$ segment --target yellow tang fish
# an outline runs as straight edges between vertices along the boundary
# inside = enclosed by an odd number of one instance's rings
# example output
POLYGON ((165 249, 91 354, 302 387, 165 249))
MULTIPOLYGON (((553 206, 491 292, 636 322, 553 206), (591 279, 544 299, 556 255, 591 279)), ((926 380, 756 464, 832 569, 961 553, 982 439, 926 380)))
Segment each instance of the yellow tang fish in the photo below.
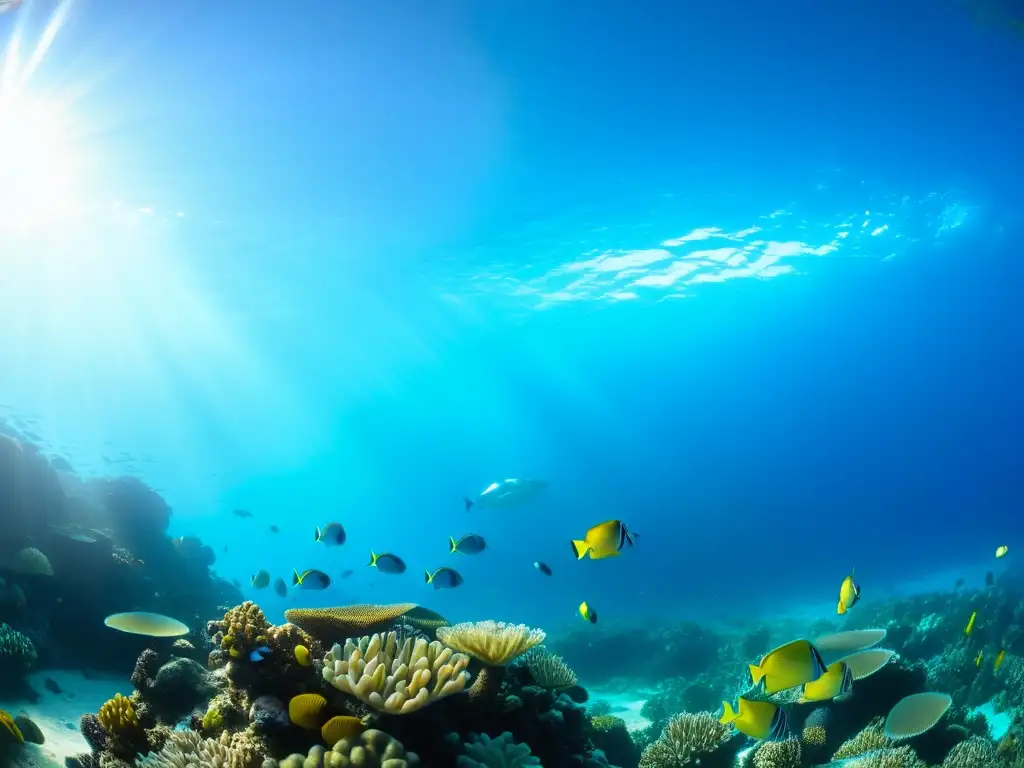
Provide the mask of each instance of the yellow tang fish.
POLYGON ((582 559, 589 554, 591 559, 600 559, 617 556, 625 545, 632 546, 638 536, 629 531, 624 523, 618 520, 610 520, 595 526, 589 529, 582 540, 572 540, 572 550, 577 559, 582 559))
POLYGON ((996 548, 995 555, 996 558, 1001 558, 1005 556, 1008 552, 1008 548, 1006 545, 1002 545, 996 548))
POLYGON ((593 624, 597 624, 597 612, 591 608, 585 600, 579 605, 578 612, 583 619, 593 624))
POLYGON ((852 569, 850 575, 844 578, 840 588, 837 609, 837 614, 842 615, 846 614, 860 598, 861 589, 854 581, 854 569, 852 569))
POLYGON ((754 686, 764 679, 764 691, 770 694, 785 690, 802 686, 807 683, 815 681, 825 673, 826 667, 817 649, 808 640, 803 639, 793 641, 771 651, 763 657, 759 665, 748 665, 754 686))
POLYGON ((852 690, 854 679, 851 669, 842 660, 829 666, 824 674, 816 680, 804 684, 802 695, 798 703, 816 702, 832 700, 841 700, 848 697, 852 690))
POLYGON ((1005 657, 1005 649, 1000 649, 995 659, 993 667, 993 671, 997 671, 1001 665, 1005 657))
POLYGON ((971 615, 967 624, 964 630, 965 636, 969 636, 972 634, 977 614, 975 610, 971 615))
POLYGON ((788 716, 780 706, 770 701, 754 701, 739 697, 738 702, 738 711, 734 711, 728 702, 723 701, 723 714, 720 719, 721 724, 731 724, 741 733, 758 740, 783 738, 788 730, 788 716))
POLYGON ((975 659, 975 665, 976 667, 980 667, 983 657, 983 651, 979 651, 975 659))

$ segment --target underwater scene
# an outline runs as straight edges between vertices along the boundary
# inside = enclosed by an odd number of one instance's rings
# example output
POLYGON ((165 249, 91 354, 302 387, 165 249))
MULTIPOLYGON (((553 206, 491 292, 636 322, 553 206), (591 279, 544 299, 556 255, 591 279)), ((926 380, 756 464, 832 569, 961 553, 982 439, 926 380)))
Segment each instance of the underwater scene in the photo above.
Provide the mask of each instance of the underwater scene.
POLYGON ((863 2, 410 0, 216 3, 209 0, 0 0, 0 768, 503 768, 1024 768, 1024 116, 1024 6, 1017 0, 867 0, 863 2))

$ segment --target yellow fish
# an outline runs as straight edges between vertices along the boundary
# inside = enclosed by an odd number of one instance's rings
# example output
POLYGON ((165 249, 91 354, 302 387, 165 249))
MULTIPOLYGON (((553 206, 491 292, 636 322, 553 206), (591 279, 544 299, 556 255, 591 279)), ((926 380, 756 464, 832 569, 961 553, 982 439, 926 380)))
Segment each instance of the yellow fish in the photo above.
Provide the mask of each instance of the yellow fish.
POLYGON ((1006 545, 1002 545, 996 548, 995 554, 996 558, 1001 558, 1005 556, 1008 552, 1008 548, 1006 545))
POLYGON ((590 528, 582 540, 571 540, 573 552, 577 559, 582 559, 589 554, 591 559, 599 559, 617 556, 625 545, 632 546, 637 536, 629 531, 623 522, 616 520, 611 520, 590 528))
POLYGON ((1005 649, 1000 649, 1000 650, 995 659, 993 667, 993 671, 997 671, 1001 665, 1004 659, 1005 655, 1005 649))
POLYGON ((598 619, 596 611, 591 608, 585 600, 579 605, 578 612, 583 619, 593 624, 596 624, 598 619))
POLYGON ((838 615, 845 615, 848 611, 860 599, 860 587, 854 581, 854 569, 852 569, 850 575, 844 578, 840 588, 837 609, 838 615))
POLYGON ((977 613, 975 610, 971 615, 967 624, 964 630, 965 636, 970 636, 973 630, 976 618, 977 613))
POLYGON ((851 669, 844 662, 840 661, 829 666, 824 674, 816 680, 804 684, 802 695, 798 703, 826 701, 835 699, 841 700, 849 696, 852 690, 854 680, 851 669))
POLYGON ((807 640, 802 639, 793 641, 771 651, 763 657, 759 665, 748 665, 754 686, 764 679, 764 691, 770 694, 804 685, 817 680, 825 673, 826 667, 817 649, 807 640))
POLYGON ((976 667, 980 667, 983 657, 983 651, 979 651, 975 659, 975 665, 976 667))
POLYGON ((734 711, 728 702, 723 701, 723 714, 720 719, 721 724, 731 724, 742 733, 757 740, 783 738, 788 730, 788 716, 780 706, 770 701, 754 701, 739 697, 738 702, 738 711, 734 711))

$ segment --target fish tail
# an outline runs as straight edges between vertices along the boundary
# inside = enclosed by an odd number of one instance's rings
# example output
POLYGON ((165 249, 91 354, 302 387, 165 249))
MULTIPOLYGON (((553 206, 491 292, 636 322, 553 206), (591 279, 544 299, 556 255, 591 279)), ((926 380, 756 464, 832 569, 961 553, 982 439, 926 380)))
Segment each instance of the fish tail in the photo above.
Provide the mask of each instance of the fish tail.
POLYGON ((467 497, 463 497, 464 503, 465 511, 468 512, 474 504, 473 500, 472 500, 467 497))
POLYGON ((451 538, 450 536, 450 553, 457 553, 457 543, 452 536, 451 538))
POLYGON ((844 615, 847 611, 841 599, 837 605, 837 615, 844 615))
POLYGON ((322 533, 321 529, 317 526, 315 526, 315 541, 319 542, 320 541, 322 537, 322 533))
POLYGON ((750 664, 748 666, 752 681, 755 686, 764 678, 765 674, 763 670, 757 665, 750 664))
POLYGON ((293 569, 292 586, 299 585, 301 584, 301 578, 297 570, 293 569))
POLYGON ((583 559, 589 550, 589 546, 585 540, 572 540, 571 542, 574 555, 579 559, 583 559))
POLYGON ((370 562, 366 565, 371 566, 376 566, 377 556, 371 549, 370 554, 370 562))
POLYGON ((720 719, 720 723, 725 724, 731 723, 737 719, 738 715, 733 709, 730 703, 726 701, 722 701, 723 709, 723 714, 720 719))
POLYGON ((433 580, 431 575, 428 570, 427 572, 425 569, 424 573, 425 579, 425 583, 430 584, 433 580))

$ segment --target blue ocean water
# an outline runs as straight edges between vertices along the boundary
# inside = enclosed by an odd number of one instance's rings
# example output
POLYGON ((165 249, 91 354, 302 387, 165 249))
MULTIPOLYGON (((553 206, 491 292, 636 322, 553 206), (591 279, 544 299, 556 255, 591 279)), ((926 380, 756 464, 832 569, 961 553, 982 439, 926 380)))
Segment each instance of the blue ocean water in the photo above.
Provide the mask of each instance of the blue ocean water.
POLYGON ((866 594, 901 592, 988 563, 997 544, 1022 545, 1020 249, 1024 41, 952 2, 755 4, 431 2, 322 4, 299 10, 278 4, 27 2, 0 18, 8 112, 0 165, 2 301, 0 392, 7 412, 83 475, 132 474, 154 485, 174 508, 171 533, 199 536, 217 551, 216 572, 239 580, 277 621, 287 607, 411 600, 458 619, 520 620, 554 630, 571 624, 583 599, 599 610, 603 623, 833 610, 837 584, 854 565, 866 594), (541 478, 551 484, 541 500, 513 513, 464 511, 462 499, 505 477, 541 478), (641 536, 634 550, 604 562, 574 561, 568 541, 606 518, 620 518, 641 536), (309 567, 356 572, 324 592, 279 598, 247 587, 259 567, 281 576, 309 567), (456 562, 466 583, 439 593, 423 583, 422 570, 456 562), (365 568, 370 549, 402 554, 410 572, 392 577, 365 568), (489 540, 483 557, 453 559, 447 540, 474 531, 489 540), (332 519, 345 523, 349 542, 338 551, 316 546, 312 531, 332 519), (536 559, 552 565, 550 581, 531 567, 536 559))

